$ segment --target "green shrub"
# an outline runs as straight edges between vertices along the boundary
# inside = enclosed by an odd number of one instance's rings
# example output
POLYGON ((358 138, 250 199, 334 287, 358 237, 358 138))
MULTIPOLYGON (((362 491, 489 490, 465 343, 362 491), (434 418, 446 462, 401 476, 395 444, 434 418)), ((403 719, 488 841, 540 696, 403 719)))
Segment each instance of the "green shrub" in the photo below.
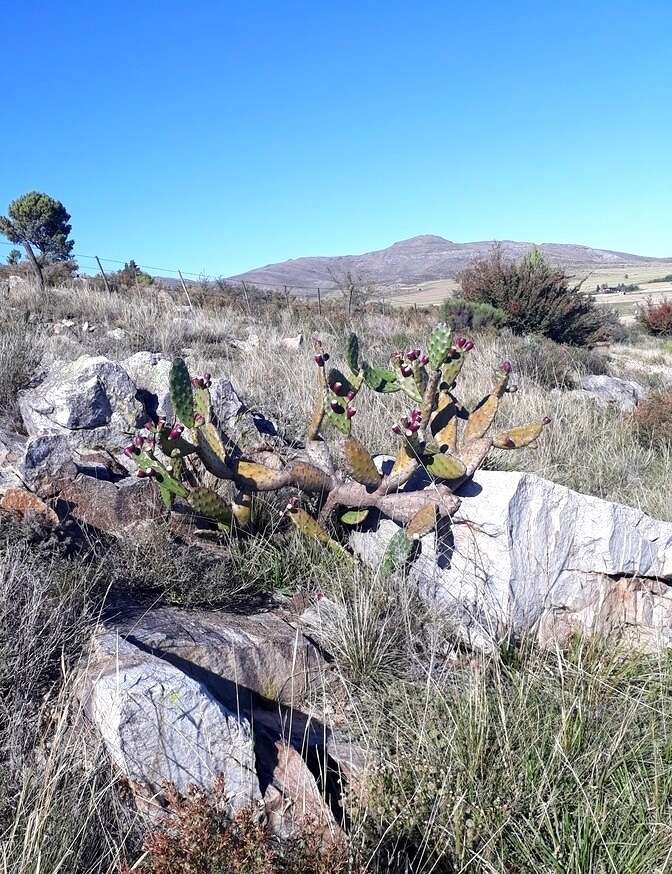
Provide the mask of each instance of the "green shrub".
POLYGON ((489 304, 476 301, 472 301, 459 297, 454 297, 446 300, 443 305, 442 312, 443 319, 451 326, 454 331, 480 331, 488 329, 497 329, 505 326, 507 322, 507 316, 504 311, 489 304))
POLYGON ((570 286, 568 277, 562 270, 552 267, 536 249, 518 262, 506 259, 499 247, 495 247, 490 256, 477 262, 463 272, 459 277, 464 298, 470 301, 484 303, 505 312, 508 326, 517 334, 542 334, 557 342, 575 345, 591 345, 611 338, 618 322, 617 314, 596 305, 592 297, 581 292, 580 285, 570 286))
POLYGON ((577 377, 584 375, 600 375, 609 373, 608 358, 597 350, 558 344, 551 340, 539 335, 532 335, 522 338, 515 338, 509 353, 516 372, 531 379, 539 385, 548 388, 571 388, 576 385, 577 377))
POLYGON ((0 419, 4 419, 13 425, 20 425, 20 418, 17 400, 17 392, 27 386, 40 361, 40 343, 36 332, 28 323, 14 319, 7 313, 0 313, 0 419))

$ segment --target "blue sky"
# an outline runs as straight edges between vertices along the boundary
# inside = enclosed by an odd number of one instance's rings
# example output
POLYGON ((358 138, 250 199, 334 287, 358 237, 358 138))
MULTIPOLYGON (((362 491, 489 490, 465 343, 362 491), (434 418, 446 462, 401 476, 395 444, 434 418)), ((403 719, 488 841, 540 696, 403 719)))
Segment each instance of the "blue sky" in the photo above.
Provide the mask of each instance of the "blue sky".
POLYGON ((672 257, 672 1, 554 2, 319 2, 86 2, 1 3, 4 94, 0 114, 0 209, 25 190, 44 190, 61 200, 71 212, 76 251, 216 276, 291 257, 368 251, 416 234, 435 233, 460 241, 501 238, 578 243, 672 257))

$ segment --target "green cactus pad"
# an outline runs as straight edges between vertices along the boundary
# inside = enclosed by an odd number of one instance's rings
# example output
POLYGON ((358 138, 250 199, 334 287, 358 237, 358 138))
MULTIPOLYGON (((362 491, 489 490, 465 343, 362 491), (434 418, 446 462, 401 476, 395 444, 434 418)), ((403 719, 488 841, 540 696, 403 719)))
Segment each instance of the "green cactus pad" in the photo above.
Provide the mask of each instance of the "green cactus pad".
POLYGON ((212 417, 211 406, 211 399, 209 389, 200 387, 193 389, 193 403, 194 413, 202 416, 206 422, 210 422, 212 417))
POLYGON ((401 388, 397 379, 397 375, 391 370, 380 367, 372 367, 364 361, 362 368, 364 379, 368 386, 378 393, 390 393, 399 391, 401 388))
POLYGON ((414 377, 413 376, 405 377, 404 378, 400 373, 397 378, 402 391, 416 403, 422 403, 423 399, 422 393, 414 377))
POLYGON ((466 468, 463 462, 459 459, 451 455, 444 453, 438 453, 433 455, 428 455, 423 457, 423 462, 428 471, 433 478, 450 480, 462 478, 466 472, 466 468))
POLYGON ((367 517, 369 513, 369 509, 363 508, 365 509, 354 509, 345 511, 340 517, 340 522, 346 525, 353 526, 362 523, 367 517))
POLYGON ((451 347, 451 332, 448 326, 444 323, 439 323, 434 329, 430 337, 428 345, 429 366, 433 370, 438 370, 445 362, 449 351, 451 347))
POLYGON ((345 404, 345 395, 354 389, 354 387, 349 379, 337 368, 331 368, 328 374, 327 381, 330 386, 337 382, 341 383, 343 387, 341 396, 335 396, 338 400, 342 397, 345 404))
POLYGON ((404 530, 400 529, 392 538, 388 544, 382 559, 380 567, 380 571, 385 577, 404 569, 410 558, 414 548, 414 541, 408 538, 404 530))
POLYGON ((445 385, 445 387, 449 389, 453 387, 459 375, 465 360, 465 355, 461 352, 454 357, 453 357, 441 367, 441 383, 445 385))
POLYGON ((159 493, 162 501, 164 505, 169 511, 172 509, 174 498, 173 494, 166 488, 163 486, 159 486, 159 493))
POLYGON ((172 404, 177 418, 182 424, 189 428, 194 427, 194 402, 193 389, 190 376, 186 365, 183 359, 179 357, 173 361, 169 377, 169 385, 172 404))
POLYGON ((346 359, 349 368, 353 374, 358 375, 359 373, 359 341, 357 335, 352 333, 348 336, 346 350, 346 359))
POLYGON ((351 419, 349 419, 345 413, 346 405, 345 398, 341 404, 341 400, 339 397, 338 401, 342 408, 342 412, 334 412, 329 404, 325 411, 325 416, 328 422, 336 428, 341 433, 347 436, 351 433, 352 426, 351 419))
POLYGON ((219 495, 211 489, 204 487, 199 487, 190 492, 187 499, 189 504, 197 514, 216 522, 221 523, 230 524, 232 519, 232 512, 228 503, 219 495))
POLYGON ((231 471, 227 463, 225 449, 220 435, 216 428, 210 421, 196 429, 196 433, 199 456, 206 470, 221 479, 231 478, 231 471))
POLYGON ((376 489, 380 483, 381 477, 370 454, 364 445, 355 438, 351 437, 342 443, 341 452, 345 468, 355 481, 369 488, 376 489))

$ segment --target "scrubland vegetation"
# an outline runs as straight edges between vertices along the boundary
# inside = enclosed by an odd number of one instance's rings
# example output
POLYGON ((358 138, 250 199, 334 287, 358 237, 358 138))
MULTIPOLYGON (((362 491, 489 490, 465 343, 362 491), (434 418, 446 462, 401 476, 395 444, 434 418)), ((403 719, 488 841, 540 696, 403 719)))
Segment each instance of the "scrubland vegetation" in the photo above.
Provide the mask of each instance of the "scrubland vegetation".
MULTIPOLYGON (((263 522, 259 537, 227 543, 227 561, 195 560, 165 534, 141 550, 112 540, 72 538, 66 526, 51 535, 0 519, 0 873, 141 871, 145 874, 195 874, 347 871, 527 872, 662 872, 672 869, 671 784, 672 667, 669 660, 622 653, 592 640, 579 640, 567 651, 541 654, 522 642, 487 656, 464 652, 445 623, 428 621, 428 610, 400 576, 385 577, 340 564, 281 525, 278 501, 262 501, 263 522), (213 798, 174 799, 177 816, 143 837, 99 743, 86 732, 72 684, 82 648, 105 603, 130 590, 155 603, 249 609, 301 593, 323 593, 344 609, 331 629, 329 690, 370 759, 363 793, 348 798, 349 827, 346 845, 324 860, 307 836, 302 847, 282 847, 246 815, 231 827, 213 798)), ((384 361, 390 350, 420 346, 437 313, 399 309, 383 315, 365 306, 347 319, 340 303, 325 304, 323 313, 301 301, 264 301, 194 288, 192 310, 176 294, 147 285, 108 292, 82 283, 36 291, 19 286, 0 300, 0 417, 17 425, 16 394, 39 368, 89 352, 120 359, 141 350, 188 355, 196 371, 229 376, 243 399, 273 418, 288 439, 300 439, 312 405, 315 366, 308 341, 315 331, 342 355, 346 330, 356 328, 374 359, 384 361), (308 348, 290 351, 278 341, 302 331, 308 348)), ((594 346, 603 312, 580 308, 577 332, 569 337, 527 315, 514 313, 505 295, 484 302, 449 305, 444 312, 474 339, 464 401, 473 404, 489 387, 492 370, 504 360, 512 361, 520 389, 501 426, 548 416, 554 421, 535 451, 494 454, 490 466, 530 470, 580 491, 639 507, 657 518, 671 520, 672 451, 669 396, 662 389, 632 415, 598 406, 570 391, 582 374, 628 375, 627 362, 646 352, 669 364, 670 353, 655 337, 621 335, 619 347, 594 346)), ((392 452, 391 416, 405 412, 403 402, 368 393, 358 402, 359 437, 375 452, 392 452)), ((549 276, 563 301, 569 290, 549 276)))

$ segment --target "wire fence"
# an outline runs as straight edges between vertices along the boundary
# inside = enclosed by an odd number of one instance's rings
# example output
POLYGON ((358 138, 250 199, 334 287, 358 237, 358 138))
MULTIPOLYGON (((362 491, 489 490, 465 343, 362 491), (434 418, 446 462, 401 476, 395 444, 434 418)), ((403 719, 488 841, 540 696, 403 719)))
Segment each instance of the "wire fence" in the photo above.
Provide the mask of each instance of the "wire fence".
MULTIPOLYGON (((244 280, 230 279, 216 275, 210 277, 202 271, 198 272, 175 268, 155 266, 134 262, 138 268, 149 273, 155 278, 174 279, 179 282, 182 277, 189 277, 191 282, 212 282, 216 280, 225 281, 232 286, 243 288, 243 286, 254 287, 267 291, 274 291, 285 294, 294 290, 311 292, 316 296, 321 293, 332 294, 339 291, 338 287, 327 280, 320 286, 315 285, 309 286, 293 284, 276 284, 264 283, 253 280, 244 280)), ((121 269, 128 264, 128 260, 73 252, 72 259, 78 263, 83 260, 92 262, 94 275, 101 272, 98 268, 100 264, 113 265, 113 270, 121 269)), ((0 245, 10 249, 17 249, 18 245, 0 241, 0 245)))

